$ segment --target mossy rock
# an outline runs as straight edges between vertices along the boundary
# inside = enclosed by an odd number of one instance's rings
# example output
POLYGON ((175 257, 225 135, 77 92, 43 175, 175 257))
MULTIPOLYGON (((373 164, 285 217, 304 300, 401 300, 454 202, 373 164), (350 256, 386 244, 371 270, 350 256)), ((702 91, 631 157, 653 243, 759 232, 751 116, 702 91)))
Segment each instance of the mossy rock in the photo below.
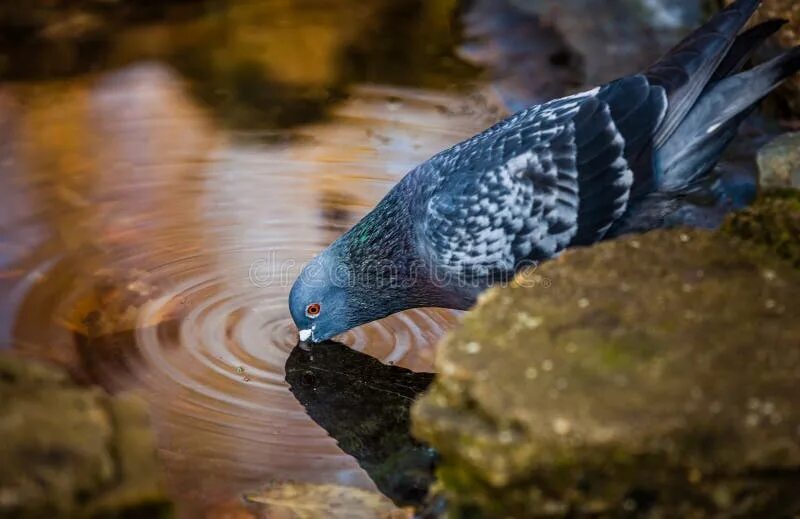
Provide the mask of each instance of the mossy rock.
POLYGON ((576 515, 674 517, 780 517, 800 513, 796 476, 800 470, 800 304, 800 273, 785 259, 784 246, 772 246, 773 224, 779 223, 796 201, 789 193, 769 197, 752 210, 731 219, 724 232, 673 230, 626 238, 568 252, 562 258, 520 275, 512 286, 489 290, 459 328, 440 344, 436 363, 440 376, 412 410, 414 433, 441 452, 440 489, 451 503, 451 517, 469 516, 470 509, 482 517, 527 517, 576 515), (744 242, 752 236, 768 247, 744 242))
POLYGON ((260 491, 247 493, 244 497, 245 501, 258 517, 275 518, 319 519, 412 519, 412 509, 397 509, 390 500, 379 493, 358 488, 328 484, 320 484, 285 482, 275 482, 260 491))
POLYGON ((763 147, 758 152, 757 159, 760 178, 759 182, 761 186, 772 188, 784 188, 791 187, 796 189, 800 188, 800 132, 788 133, 779 136, 763 147))
POLYGON ((775 255, 788 261, 796 268, 800 268, 800 191, 792 189, 771 190, 764 194, 754 206, 730 216, 722 227, 722 233, 740 238, 743 246, 758 246, 766 249, 775 255))
POLYGON ((146 408, 140 400, 129 397, 110 397, 98 388, 85 388, 74 385, 62 370, 5 354, 0 356, 0 434, 3 440, 0 444, 0 518, 77 517, 94 518, 127 517, 157 518, 170 516, 171 507, 162 490, 146 408))

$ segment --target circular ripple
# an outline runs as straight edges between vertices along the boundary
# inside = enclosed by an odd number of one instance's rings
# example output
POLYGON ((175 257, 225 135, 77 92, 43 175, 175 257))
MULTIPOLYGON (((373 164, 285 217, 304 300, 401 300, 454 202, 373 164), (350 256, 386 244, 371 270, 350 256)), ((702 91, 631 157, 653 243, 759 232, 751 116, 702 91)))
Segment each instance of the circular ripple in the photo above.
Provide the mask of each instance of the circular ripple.
MULTIPOLYGON (((463 110, 463 101, 437 94, 372 88, 356 91, 338 115, 324 125, 305 129, 293 145, 271 146, 229 140, 187 101, 180 82, 165 70, 150 65, 122 72, 112 81, 98 81, 85 106, 99 123, 94 148, 81 151, 96 159, 80 205, 55 204, 53 220, 44 214, 22 214, 16 217, 17 240, 12 273, 0 281, 9 302, 0 318, 7 341, 33 355, 55 359, 110 390, 136 392, 150 403, 161 456, 173 496, 185 505, 203 507, 236 499, 241 493, 272 480, 295 480, 373 486, 367 475, 305 413, 284 382, 284 363, 297 342, 297 332, 287 312, 289 286, 305 262, 360 218, 408 169, 485 124, 463 110)), ((384 361, 419 371, 431 371, 434 343, 454 324, 456 313, 444 310, 413 310, 349 331, 338 338, 351 347, 384 361)), ((10 170, 32 199, 59 181, 28 184, 35 175, 23 169, 10 170)))

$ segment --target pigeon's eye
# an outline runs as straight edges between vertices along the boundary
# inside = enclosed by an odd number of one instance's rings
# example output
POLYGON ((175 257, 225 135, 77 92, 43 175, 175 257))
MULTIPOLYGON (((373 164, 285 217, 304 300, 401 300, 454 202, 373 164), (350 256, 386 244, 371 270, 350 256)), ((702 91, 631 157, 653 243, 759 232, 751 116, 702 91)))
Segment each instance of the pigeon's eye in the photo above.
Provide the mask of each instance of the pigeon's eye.
POLYGON ((320 314, 321 310, 321 305, 318 303, 312 303, 307 306, 305 312, 307 317, 314 319, 320 314))

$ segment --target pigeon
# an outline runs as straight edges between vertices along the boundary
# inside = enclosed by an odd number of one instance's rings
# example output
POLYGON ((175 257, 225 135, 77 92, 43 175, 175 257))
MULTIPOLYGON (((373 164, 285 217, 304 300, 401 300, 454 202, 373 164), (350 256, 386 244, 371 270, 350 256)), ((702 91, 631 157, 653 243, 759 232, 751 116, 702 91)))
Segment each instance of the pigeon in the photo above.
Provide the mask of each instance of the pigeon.
POLYGON ((301 341, 322 342, 355 327, 407 309, 425 307, 469 309, 483 290, 509 279, 521 269, 555 257, 570 247, 586 246, 622 235, 676 225, 714 226, 714 219, 706 213, 729 202, 724 185, 713 169, 745 118, 767 94, 800 69, 800 46, 787 51, 772 60, 745 71, 744 67, 757 47, 785 23, 778 19, 741 31, 760 5, 760 0, 737 0, 713 17, 645 71, 584 92, 526 108, 481 133, 438 154, 409 172, 365 217, 307 264, 289 292, 289 308, 301 341))

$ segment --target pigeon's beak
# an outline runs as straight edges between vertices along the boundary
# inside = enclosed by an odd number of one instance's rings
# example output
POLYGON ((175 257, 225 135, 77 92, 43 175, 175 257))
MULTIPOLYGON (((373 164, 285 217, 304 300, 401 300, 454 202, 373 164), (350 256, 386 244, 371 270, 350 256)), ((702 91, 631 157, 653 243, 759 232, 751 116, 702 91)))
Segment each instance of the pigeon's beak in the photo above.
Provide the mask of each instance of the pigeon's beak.
POLYGON ((305 329, 303 330, 299 330, 299 337, 300 341, 305 342, 309 340, 307 339, 310 339, 312 335, 312 330, 310 329, 305 329))

